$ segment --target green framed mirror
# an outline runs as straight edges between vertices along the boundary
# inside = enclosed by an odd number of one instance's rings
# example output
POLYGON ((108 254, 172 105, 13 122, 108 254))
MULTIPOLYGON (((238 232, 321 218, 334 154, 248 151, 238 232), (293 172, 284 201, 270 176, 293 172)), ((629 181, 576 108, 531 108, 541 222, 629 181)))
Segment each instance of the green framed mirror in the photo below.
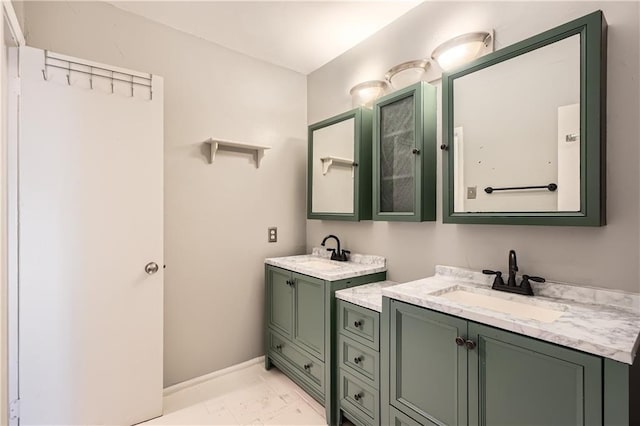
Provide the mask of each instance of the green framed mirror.
POLYGON ((307 219, 354 221, 371 220, 371 163, 372 111, 365 108, 357 108, 308 126, 307 208, 307 219))
POLYGON ((584 226, 603 226, 606 222, 606 21, 600 10, 482 57, 443 76, 443 223, 584 226))

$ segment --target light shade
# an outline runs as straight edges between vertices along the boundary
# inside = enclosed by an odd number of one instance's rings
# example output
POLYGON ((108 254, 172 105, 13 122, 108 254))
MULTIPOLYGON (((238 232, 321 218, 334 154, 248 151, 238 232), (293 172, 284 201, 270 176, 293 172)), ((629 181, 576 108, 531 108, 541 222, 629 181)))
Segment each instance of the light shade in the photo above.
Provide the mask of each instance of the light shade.
POLYGON ((490 46, 493 38, 491 34, 487 32, 473 32, 458 36, 436 47, 431 56, 444 71, 449 71, 471 61, 481 55, 486 48, 490 46))
POLYGON ((419 60, 413 60, 399 64, 393 67, 385 74, 385 78, 394 89, 399 89, 425 79, 425 74, 431 63, 426 59, 421 59, 419 60))
POLYGON ((352 97, 352 103, 353 107, 357 107, 362 106, 367 107, 371 107, 376 99, 383 95, 387 87, 387 82, 380 80, 370 80, 358 84, 350 90, 350 94, 352 97))

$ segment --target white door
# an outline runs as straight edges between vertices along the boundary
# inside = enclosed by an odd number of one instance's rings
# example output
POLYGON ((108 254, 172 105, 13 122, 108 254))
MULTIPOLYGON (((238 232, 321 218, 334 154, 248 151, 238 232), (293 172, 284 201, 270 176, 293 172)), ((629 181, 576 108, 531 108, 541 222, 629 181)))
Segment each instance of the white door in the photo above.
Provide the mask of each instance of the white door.
MULTIPOLYGON (((113 90, 109 79, 51 67, 45 68, 45 51, 25 47, 21 51, 21 123, 19 147, 19 374, 21 424, 107 424, 130 425, 162 414, 163 362, 163 112, 162 79, 152 76, 153 96, 148 88, 115 80, 113 90), (152 261, 159 265, 158 273, 147 274, 144 267, 152 261)), ((71 68, 111 75, 100 69, 71 64, 71 68)), ((65 61, 47 60, 66 68, 65 61)), ((126 75, 115 73, 114 78, 126 80, 126 75)), ((70 61, 89 62, 66 57, 70 61)))

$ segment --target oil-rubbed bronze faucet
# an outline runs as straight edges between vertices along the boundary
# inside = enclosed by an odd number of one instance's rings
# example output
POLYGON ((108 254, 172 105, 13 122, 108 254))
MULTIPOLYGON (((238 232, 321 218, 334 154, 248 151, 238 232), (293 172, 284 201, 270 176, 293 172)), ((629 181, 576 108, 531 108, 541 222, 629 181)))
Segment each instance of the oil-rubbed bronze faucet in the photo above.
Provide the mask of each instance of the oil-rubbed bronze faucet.
POLYGON ((518 270, 516 254, 514 250, 510 250, 509 255, 509 262, 508 279, 506 285, 504 282, 501 271, 485 270, 481 271, 485 274, 490 275, 496 275, 492 287, 495 290, 509 292, 519 294, 532 296, 534 295, 533 290, 529 281, 533 281, 542 283, 545 282, 545 278, 533 276, 524 275, 521 283, 517 286, 516 279, 516 273, 518 270))
POLYGON ((348 261, 348 256, 351 252, 347 250, 341 250, 340 241, 335 235, 328 235, 322 240, 321 246, 325 246, 326 241, 331 238, 335 239, 337 245, 337 249, 327 248, 327 250, 332 252, 331 256, 331 260, 340 261, 348 261))
POLYGON ((514 287, 516 286, 516 272, 518 271, 517 260, 516 254, 514 250, 509 250, 508 269, 508 278, 507 285, 514 287))

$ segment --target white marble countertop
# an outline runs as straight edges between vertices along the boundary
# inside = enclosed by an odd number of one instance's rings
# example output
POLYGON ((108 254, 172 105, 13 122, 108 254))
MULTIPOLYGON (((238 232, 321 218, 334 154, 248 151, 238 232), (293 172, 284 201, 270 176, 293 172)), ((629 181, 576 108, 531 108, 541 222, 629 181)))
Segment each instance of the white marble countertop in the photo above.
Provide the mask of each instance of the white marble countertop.
POLYGON ((382 281, 363 285, 356 286, 341 290, 336 291, 335 295, 337 299, 343 300, 365 308, 380 312, 382 311, 382 289, 388 287, 399 284, 397 282, 389 281, 382 281))
POLYGON ((267 264, 329 281, 334 281, 386 271, 386 258, 379 256, 358 254, 354 253, 349 256, 349 261, 334 261, 330 260, 331 253, 327 251, 323 246, 318 248, 313 248, 312 254, 272 258, 265 259, 265 263, 267 264))
POLYGON ((490 289, 493 277, 477 272, 460 268, 436 266, 436 276, 380 289, 383 296, 413 304, 546 341, 632 365, 638 348, 640 328, 640 295, 631 293, 577 286, 560 283, 531 283, 536 295, 532 297, 491 290, 490 295, 525 304, 557 309, 563 312, 554 322, 543 322, 447 299, 440 296, 451 290, 471 288, 471 292, 483 293, 490 289))

